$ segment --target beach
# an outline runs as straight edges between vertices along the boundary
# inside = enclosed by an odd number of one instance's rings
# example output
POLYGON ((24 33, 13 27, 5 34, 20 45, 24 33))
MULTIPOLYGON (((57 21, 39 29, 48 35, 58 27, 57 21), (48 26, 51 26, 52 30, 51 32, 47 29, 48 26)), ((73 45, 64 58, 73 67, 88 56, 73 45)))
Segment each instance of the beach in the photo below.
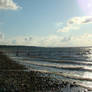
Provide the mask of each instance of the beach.
POLYGON ((55 79, 57 78, 52 77, 50 73, 44 72, 44 73, 40 71, 36 71, 30 70, 30 72, 27 68, 26 69, 24 65, 21 65, 12 60, 8 57, 2 53, 0 51, 0 92, 92 92, 91 89, 88 89, 84 87, 82 87, 76 84, 76 82, 70 83, 66 81, 55 79))

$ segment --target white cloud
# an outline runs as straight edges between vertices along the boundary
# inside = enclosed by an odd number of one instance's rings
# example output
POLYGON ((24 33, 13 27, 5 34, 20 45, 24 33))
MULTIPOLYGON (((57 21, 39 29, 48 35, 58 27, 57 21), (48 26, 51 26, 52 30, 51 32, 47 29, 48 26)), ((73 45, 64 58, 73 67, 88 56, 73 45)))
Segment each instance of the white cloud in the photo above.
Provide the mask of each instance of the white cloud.
POLYGON ((0 40, 3 40, 4 38, 4 34, 0 32, 0 40))
POLYGON ((70 42, 71 46, 76 46, 74 47, 79 46, 92 46, 92 34, 85 33, 85 34, 78 36, 72 36, 68 42, 69 44, 70 42))
POLYGON ((12 0, 0 0, 0 9, 5 9, 16 10, 20 8, 20 6, 19 6, 12 0))
POLYGON ((63 29, 58 29, 57 32, 69 32, 69 30, 75 30, 79 29, 79 27, 71 25, 68 25, 62 28, 63 29))
POLYGON ((20 45, 33 46, 37 46, 52 47, 65 47, 72 46, 70 47, 75 46, 75 47, 78 46, 92 46, 92 34, 88 34, 86 33, 84 34, 79 36, 75 36, 63 37, 56 35, 51 35, 43 37, 35 36, 34 37, 26 36, 12 37, 14 38, 0 40, 0 44, 15 45, 20 45), (27 40, 24 39, 27 38, 27 40), (31 39, 31 40, 28 39, 32 38, 31 39))
POLYGON ((64 26, 64 27, 57 30, 57 32, 69 32, 71 30, 78 30, 80 27, 80 25, 85 24, 91 24, 92 22, 92 16, 85 16, 83 17, 77 17, 71 18, 71 19, 67 21, 66 26, 64 26))
POLYGON ((8 39, 7 38, 6 44, 15 45, 21 45, 34 46, 43 46, 47 47, 47 46, 51 47, 52 46, 53 47, 58 46, 62 46, 61 40, 63 40, 63 37, 55 35, 51 35, 49 36, 44 37, 42 36, 43 37, 36 36, 32 37, 28 36, 23 36, 15 37, 8 39), (30 39, 30 40, 29 41, 29 39, 30 39))
POLYGON ((69 20, 68 23, 69 24, 87 24, 88 22, 88 24, 91 23, 92 23, 92 16, 85 16, 83 17, 75 17, 69 20))
POLYGON ((0 34, 0 46, 2 44, 6 44, 5 39, 4 41, 5 38, 3 33, 1 31, 0 34))
POLYGON ((57 27, 61 27, 63 24, 63 22, 57 22, 56 25, 57 27))

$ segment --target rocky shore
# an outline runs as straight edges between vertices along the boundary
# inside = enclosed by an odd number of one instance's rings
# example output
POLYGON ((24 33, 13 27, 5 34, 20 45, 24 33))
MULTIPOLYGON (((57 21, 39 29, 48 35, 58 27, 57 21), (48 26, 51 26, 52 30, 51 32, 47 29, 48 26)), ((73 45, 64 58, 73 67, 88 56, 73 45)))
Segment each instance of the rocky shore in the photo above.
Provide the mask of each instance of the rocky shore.
POLYGON ((92 92, 92 91, 89 90, 85 88, 81 87, 77 85, 76 84, 75 82, 71 83, 60 80, 58 80, 49 76, 51 75, 47 73, 43 73, 35 71, 27 71, 27 68, 26 70, 25 66, 17 64, 15 61, 13 61, 1 52, 0 53, 0 92, 92 92))

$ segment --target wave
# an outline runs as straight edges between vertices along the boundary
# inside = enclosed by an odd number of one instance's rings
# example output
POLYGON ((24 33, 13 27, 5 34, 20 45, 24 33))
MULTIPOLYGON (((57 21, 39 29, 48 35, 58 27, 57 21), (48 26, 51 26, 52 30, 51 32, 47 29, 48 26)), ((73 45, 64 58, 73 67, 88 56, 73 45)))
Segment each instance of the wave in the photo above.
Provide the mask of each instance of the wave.
MULTIPOLYGON (((47 59, 43 60, 44 63, 44 61, 48 62, 55 63, 68 64, 72 64, 85 65, 92 66, 92 61, 78 61, 66 60, 52 60, 48 59, 46 60, 47 59)), ((42 60, 41 59, 41 61, 42 61, 42 60)))
POLYGON ((81 65, 92 66, 92 61, 81 61, 67 60, 59 60, 51 59, 47 59, 33 58, 26 58, 16 57, 12 57, 12 58, 17 60, 30 61, 28 62, 34 61, 38 62, 38 61, 42 63, 46 63, 44 62, 48 63, 57 64, 68 64, 71 65, 69 64, 76 65, 81 65))
POLYGON ((64 67, 59 66, 61 67, 57 66, 59 67, 55 66, 45 65, 36 64, 32 64, 35 65, 45 67, 47 67, 54 68, 67 70, 76 71, 74 70, 79 71, 87 71, 92 72, 92 68, 86 69, 88 68, 81 67, 79 66, 80 67, 76 66, 72 67, 74 66, 62 66, 64 67))
POLYGON ((31 61, 33 62, 30 61, 24 61, 26 62, 20 61, 22 63, 26 63, 24 64, 28 65, 26 64, 31 65, 29 64, 38 66, 43 67, 47 67, 54 68, 67 70, 76 71, 87 71, 92 72, 92 68, 86 66, 74 65, 76 66, 72 65, 71 66, 67 64, 68 65, 64 65, 60 64, 62 65, 58 64, 51 64, 53 63, 49 64, 51 63, 47 64, 43 64, 36 62, 31 61))
MULTIPOLYGON (((23 60, 25 59, 17 59, 17 62, 25 65, 28 66, 29 70, 30 72, 30 70, 37 71, 41 72, 45 74, 46 73, 53 75, 55 75, 55 78, 58 78, 59 75, 60 78, 59 79, 63 80, 64 78, 66 81, 73 80, 71 81, 76 81, 78 83, 82 86, 84 86, 85 83, 90 82, 92 83, 92 78, 87 77, 89 78, 86 77, 88 76, 83 76, 84 73, 87 72, 91 73, 92 71, 92 67, 88 67, 90 66, 91 63, 92 65, 92 62, 85 62, 87 61, 81 62, 81 66, 80 63, 79 65, 80 61, 67 61, 69 60, 65 61, 60 61, 54 60, 54 63, 53 60, 49 60, 52 61, 47 63, 48 60, 44 61, 46 60, 42 61, 44 60, 39 61, 41 60, 35 61, 35 59, 33 59, 33 61, 29 59, 27 60, 28 59, 23 60), (75 74, 74 75, 73 71, 77 71, 82 73, 81 75, 75 74), (51 69, 53 70, 54 71, 48 71, 51 69), (58 72, 57 69, 61 70, 61 73, 59 70, 58 72), (62 71, 63 70, 65 70, 65 73, 62 71), (83 83, 81 82, 84 82, 85 81, 84 85, 83 83), (69 73, 66 71, 70 71, 69 73), (71 63, 74 62, 74 64, 71 63), (55 71, 53 69, 57 70, 55 71), (89 66, 85 66, 88 65, 89 65, 89 66), (81 85, 82 83, 83 85, 81 85), (47 69, 49 70, 46 70, 47 69)), ((88 86, 89 85, 85 85, 86 89, 88 86)))
MULTIPOLYGON (((59 76, 62 76, 68 79, 75 79, 75 80, 86 81, 86 84, 84 84, 83 82, 76 82, 76 85, 77 85, 81 87, 88 89, 89 91, 92 90, 92 86, 90 84, 92 84, 92 78, 82 78, 82 77, 73 76, 71 77, 71 76, 67 75, 65 73, 50 72, 45 70, 36 70, 36 69, 33 69, 31 68, 31 71, 37 71, 43 73, 47 75, 47 74, 52 74, 50 75, 51 78, 51 75, 52 75, 54 74, 58 76, 59 75, 59 76), (89 82, 90 81, 90 83, 89 82), (88 81, 88 82, 87 82, 88 81)), ((63 80, 67 82, 68 81, 69 83, 72 83, 76 81, 63 80)), ((58 79, 58 80, 62 80, 62 79, 58 79)), ((44 77, 44 76, 43 76, 44 77)), ((52 77, 53 77, 53 76, 52 77)))
POLYGON ((75 76, 68 74, 60 72, 52 72, 45 70, 38 70, 30 68, 32 69, 30 70, 36 71, 43 72, 41 73, 53 74, 64 77, 70 79, 78 80, 85 81, 92 81, 92 78, 81 77, 79 76, 75 76))

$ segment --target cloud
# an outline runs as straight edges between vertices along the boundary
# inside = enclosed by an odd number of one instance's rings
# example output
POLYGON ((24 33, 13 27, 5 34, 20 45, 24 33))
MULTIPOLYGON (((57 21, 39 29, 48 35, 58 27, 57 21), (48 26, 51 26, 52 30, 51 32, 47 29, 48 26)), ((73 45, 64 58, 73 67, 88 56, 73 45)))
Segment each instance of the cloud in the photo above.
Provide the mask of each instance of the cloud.
POLYGON ((6 44, 6 41, 4 40, 5 38, 4 34, 1 32, 0 33, 0 45, 6 44))
POLYGON ((4 38, 4 34, 0 32, 0 40, 3 40, 4 38))
POLYGON ((74 35, 71 39, 72 44, 73 42, 72 46, 92 46, 92 34, 85 33, 85 34, 79 36, 75 36, 74 38, 74 35))
POLYGON ((31 41, 32 39, 32 37, 27 37, 23 40, 27 41, 31 41))
POLYGON ((64 26, 64 27, 57 30, 57 32, 69 32, 71 30, 78 30, 80 27, 80 25, 85 24, 91 24, 92 22, 92 16, 86 16, 82 17, 76 17, 72 18, 67 21, 66 26, 64 26))
POLYGON ((15 45, 16 44, 16 40, 12 40, 12 44, 15 45))
POLYGON ((44 36, 46 37, 42 36, 43 37, 39 36, 41 37, 37 36, 31 36, 33 37, 27 36, 21 36, 17 37, 19 36, 8 39, 5 40, 7 40, 6 43, 6 44, 10 45, 8 44, 13 45, 21 45, 34 46, 40 46, 51 47, 52 46, 53 47, 58 46, 62 46, 61 41, 63 38, 63 37, 55 35, 52 35, 48 36, 44 36))
POLYGON ((57 27, 61 27, 63 24, 63 22, 57 22, 56 25, 57 27))
POLYGON ((79 27, 70 25, 68 25, 62 28, 63 29, 58 29, 57 32, 69 32, 71 30, 75 30, 79 29, 79 27))
POLYGON ((71 37, 65 37, 60 41, 63 42, 67 42, 71 41, 71 37))
POLYGON ((86 16, 82 17, 75 17, 69 20, 68 23, 68 24, 72 25, 73 24, 87 24, 92 23, 92 16, 86 16))
POLYGON ((66 37, 62 36, 62 37, 58 35, 54 35, 44 36, 46 37, 42 36, 43 37, 39 36, 41 37, 37 36, 32 36, 31 38, 33 39, 29 40, 28 39, 31 37, 29 36, 21 36, 17 37, 19 36, 15 37, 6 39, 2 37, 4 36, 1 36, 2 41, 1 39, 0 42, 0 44, 7 45, 20 45, 31 46, 35 46, 50 47, 70 47, 85 46, 92 46, 92 34, 84 33, 86 34, 83 34, 79 36, 70 36, 66 37), (25 39, 26 37, 27 39, 26 41, 25 39))
POLYGON ((16 10, 20 8, 22 8, 16 4, 13 0, 0 0, 0 9, 5 9, 16 10))

